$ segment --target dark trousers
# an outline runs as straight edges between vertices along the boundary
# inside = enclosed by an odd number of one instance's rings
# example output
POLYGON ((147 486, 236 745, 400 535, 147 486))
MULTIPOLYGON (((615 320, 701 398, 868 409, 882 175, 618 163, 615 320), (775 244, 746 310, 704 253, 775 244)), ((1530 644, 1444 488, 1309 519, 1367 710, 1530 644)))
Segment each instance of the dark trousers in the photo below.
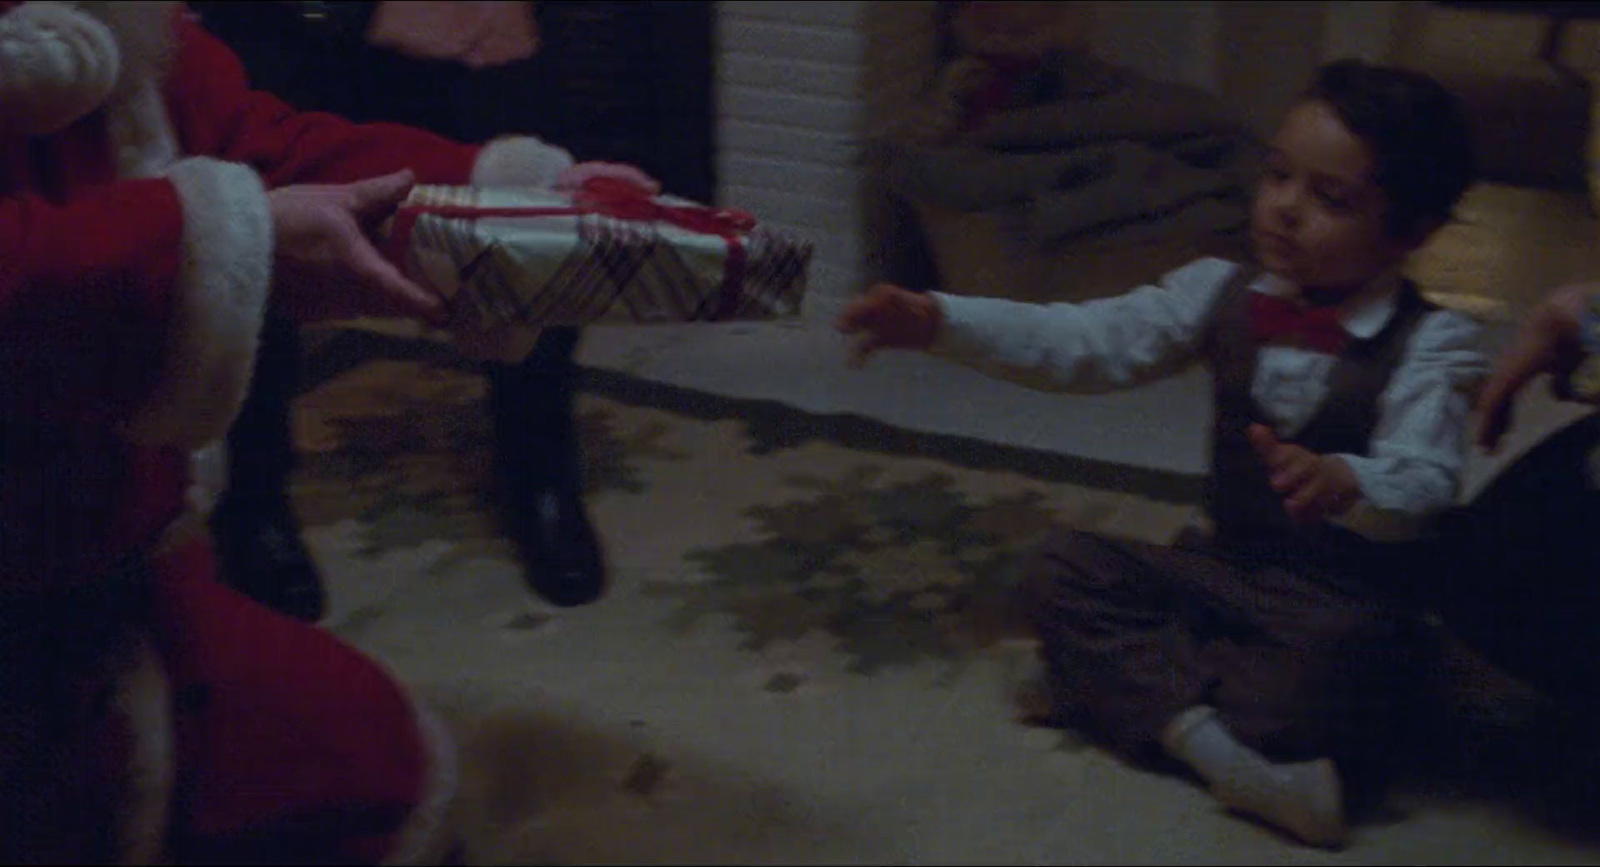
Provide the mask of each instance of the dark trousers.
MULTIPOLYGON (((270 91, 303 110, 330 111, 357 122, 394 122, 425 129, 463 141, 480 141, 504 133, 540 133, 549 122, 545 110, 553 86, 538 59, 505 68, 475 71, 453 62, 416 60, 367 45, 361 37, 373 3, 327 4, 337 14, 316 18, 302 16, 299 4, 198 3, 207 26, 239 54, 257 87, 270 91)), ((501 468, 538 481, 568 482, 577 462, 573 417, 578 329, 546 329, 532 355, 519 365, 487 363, 497 451, 502 453, 501 468)), ((274 319, 264 330, 250 395, 228 438, 233 457, 230 496, 248 500, 283 495, 294 460, 290 421, 291 402, 299 387, 300 340, 293 323, 274 319)))
MULTIPOLYGON (((502 479, 511 481, 529 479, 571 490, 581 490, 581 453, 575 421, 576 369, 574 354, 581 338, 580 328, 548 328, 541 334, 531 355, 519 365, 489 364, 490 409, 496 447, 496 465, 502 479)), ((514 496, 528 490, 513 488, 507 492, 514 496)))
POLYGON ((295 324, 285 319, 269 316, 264 325, 255 362, 254 376, 242 407, 229 433, 230 474, 228 496, 236 501, 269 500, 286 495, 286 484, 294 464, 294 451, 291 414, 292 400, 298 389, 301 357, 300 334, 295 324))
MULTIPOLYGON (((575 422, 576 372, 575 354, 582 332, 575 328, 554 328, 543 331, 530 356, 520 364, 485 363, 497 470, 505 480, 528 480, 573 487, 581 486, 581 456, 575 422)), ((228 498, 242 505, 269 505, 284 495, 295 461, 291 414, 301 372, 301 338, 295 323, 276 317, 268 319, 262 334, 250 391, 229 433, 230 475, 228 498)))
POLYGON ((1329 756, 1354 763, 1380 747, 1411 669, 1406 616, 1376 594, 1313 578, 1278 563, 1248 563, 1194 547, 1166 547, 1115 540, 1068 531, 1048 539, 1032 561, 1024 588, 1024 603, 1038 635, 1060 718, 1082 721, 1135 762, 1158 760, 1160 731, 1183 710, 1204 703, 1216 708, 1224 724, 1244 743, 1279 761, 1329 756))

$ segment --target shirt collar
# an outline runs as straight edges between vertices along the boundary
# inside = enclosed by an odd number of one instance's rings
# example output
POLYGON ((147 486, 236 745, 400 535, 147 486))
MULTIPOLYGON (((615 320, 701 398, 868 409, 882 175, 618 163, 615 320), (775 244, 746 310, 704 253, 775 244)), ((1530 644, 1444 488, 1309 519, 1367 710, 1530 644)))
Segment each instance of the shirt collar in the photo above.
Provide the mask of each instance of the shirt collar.
MULTIPOLYGON (((1365 340, 1374 337, 1386 326, 1395 313, 1398 294, 1402 285, 1402 279, 1398 271, 1387 272, 1339 303, 1337 308, 1341 325, 1354 339, 1365 340)), ((1300 298, 1300 288, 1287 280, 1272 274, 1263 274, 1252 287, 1256 291, 1272 296, 1293 299, 1300 298)))

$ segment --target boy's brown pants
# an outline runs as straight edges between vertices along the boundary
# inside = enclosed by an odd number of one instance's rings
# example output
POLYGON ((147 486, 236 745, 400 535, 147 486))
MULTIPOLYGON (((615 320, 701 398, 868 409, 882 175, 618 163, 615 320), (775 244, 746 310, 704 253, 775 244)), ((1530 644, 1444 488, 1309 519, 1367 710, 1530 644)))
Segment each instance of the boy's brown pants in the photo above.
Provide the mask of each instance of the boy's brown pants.
POLYGON ((1156 759, 1159 733, 1179 712, 1197 704, 1210 704, 1240 741, 1279 761, 1368 754, 1389 730, 1394 703, 1411 678, 1408 619, 1378 593, 1323 580, 1284 565, 1239 562, 1196 547, 1161 547, 1066 531, 1047 540, 1030 563, 1022 599, 1042 644, 1058 718, 1084 720, 1132 759, 1156 759))

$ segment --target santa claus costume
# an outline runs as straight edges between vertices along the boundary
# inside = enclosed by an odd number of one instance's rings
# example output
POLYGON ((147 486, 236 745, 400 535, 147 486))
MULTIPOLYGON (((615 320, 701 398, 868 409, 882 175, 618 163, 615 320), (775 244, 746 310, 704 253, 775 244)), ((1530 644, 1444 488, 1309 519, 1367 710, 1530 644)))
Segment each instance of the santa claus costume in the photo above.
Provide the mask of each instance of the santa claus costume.
POLYGON ((332 116, 297 113, 271 96, 250 91, 239 63, 178 4, 36 2, 0 2, 0 646, 0 857, 7 862, 421 862, 442 855, 454 770, 445 735, 382 667, 317 628, 275 615, 219 584, 203 517, 221 482, 218 447, 245 393, 273 274, 273 238, 266 190, 287 184, 352 182, 410 168, 423 183, 544 184, 573 163, 567 152, 526 137, 470 147, 400 126, 350 124, 332 116))

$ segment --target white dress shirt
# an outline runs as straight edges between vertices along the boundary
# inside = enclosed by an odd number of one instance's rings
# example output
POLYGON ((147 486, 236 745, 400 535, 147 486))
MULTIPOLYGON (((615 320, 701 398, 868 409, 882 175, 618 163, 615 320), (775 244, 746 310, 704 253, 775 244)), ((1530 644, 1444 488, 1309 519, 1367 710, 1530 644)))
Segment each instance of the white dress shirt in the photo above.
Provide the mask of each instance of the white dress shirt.
MULTIPOLYGON (((1199 359, 1199 343, 1222 288, 1238 265, 1218 259, 1202 259, 1168 273, 1156 283, 1113 298, 1043 305, 934 293, 944 310, 944 326, 933 352, 998 377, 1044 391, 1087 394, 1120 390, 1180 372, 1199 359)), ((1379 417, 1367 454, 1340 455, 1352 468, 1364 498, 1338 522, 1369 538, 1393 540, 1413 536, 1422 519, 1454 504, 1467 454, 1467 427, 1474 393, 1488 370, 1481 325, 1463 314, 1440 309, 1426 314, 1413 332, 1395 372, 1380 398, 1379 417)), ((1291 438, 1312 419, 1327 394, 1327 379, 1337 357, 1301 348, 1267 345, 1261 350, 1251 393, 1281 438, 1291 438)), ((1338 307, 1343 328, 1358 340, 1378 335, 1395 313, 1400 278, 1390 274, 1344 300, 1338 307)), ((1298 297, 1297 286, 1265 273, 1250 285, 1253 292, 1298 297)))

